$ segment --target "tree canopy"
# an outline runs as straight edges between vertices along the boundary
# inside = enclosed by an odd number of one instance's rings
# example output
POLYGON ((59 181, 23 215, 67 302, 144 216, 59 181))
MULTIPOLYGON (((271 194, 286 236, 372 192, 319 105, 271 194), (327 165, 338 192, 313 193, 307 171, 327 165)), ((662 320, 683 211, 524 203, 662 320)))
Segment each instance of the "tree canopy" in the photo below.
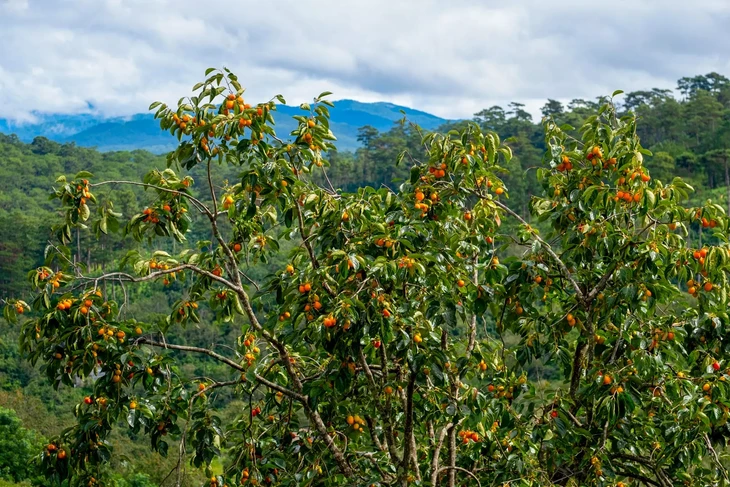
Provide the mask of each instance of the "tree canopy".
MULTIPOLYGON (((689 205, 692 186, 681 179, 650 177, 634 113, 619 114, 611 98, 594 108, 579 130, 547 117, 541 129, 545 151, 529 177, 508 185, 513 153, 498 134, 474 121, 446 133, 424 133, 416 127, 402 126, 416 143, 392 152, 392 166, 408 168, 401 183, 339 192, 326 176, 336 138, 329 128, 327 92, 303 107, 290 141, 274 132, 277 98, 250 106, 234 73, 212 69, 179 105, 151 104, 162 128, 178 138, 180 146, 167 157, 167 169, 154 169, 139 181, 97 180, 89 170, 57 178, 53 195, 63 212, 44 264, 28 274, 34 294, 27 300, 11 300, 4 313, 8 321, 22 317, 21 348, 57 388, 91 377, 94 389, 75 408, 76 424, 50 440, 41 456, 42 473, 50 480, 88 486, 105 483, 102 465, 112 457, 111 431, 120 427, 147 438, 154 451, 180 458, 171 474, 181 485, 188 464, 206 470, 209 485, 564 485, 713 485, 727 482, 728 350, 722 339, 727 322, 728 221, 724 207, 710 201, 689 205), (102 270, 72 258, 78 228, 102 238, 145 240, 151 248, 131 251, 102 270), (165 318, 147 322, 127 312, 131 289, 141 286, 177 287, 165 318), (193 347, 173 341, 180 330, 202 321, 211 326, 230 326, 229 341, 193 347), (119 212, 111 188, 142 187, 148 204, 127 218, 119 212), (224 422, 214 401, 227 392, 242 404, 237 418, 224 422), (204 356, 219 365, 203 375, 182 366, 187 354, 204 356), (272 270, 264 280, 249 274, 262 262, 272 270), (705 228, 704 245, 693 245, 687 237, 705 228), (509 195, 533 192, 514 210, 509 195), (121 287, 115 298, 104 285, 113 283, 121 287), (543 378, 546 366, 557 375, 543 378)), ((517 145, 535 132, 519 104, 509 122, 517 145)), ((365 130, 366 148, 380 141, 365 130)))

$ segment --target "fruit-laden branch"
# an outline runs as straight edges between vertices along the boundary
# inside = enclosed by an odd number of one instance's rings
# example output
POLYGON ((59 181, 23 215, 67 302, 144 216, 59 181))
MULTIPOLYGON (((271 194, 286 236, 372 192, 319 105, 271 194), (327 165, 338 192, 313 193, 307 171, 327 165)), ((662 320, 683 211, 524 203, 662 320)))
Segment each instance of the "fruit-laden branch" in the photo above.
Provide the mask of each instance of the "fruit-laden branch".
MULTIPOLYGON (((235 257, 226 242, 221 236, 217 223, 217 212, 214 214, 206 209, 206 213, 209 219, 214 236, 227 256, 229 264, 229 273, 233 282, 231 283, 223 279, 227 286, 236 292, 240 300, 245 313, 249 320, 252 327, 271 345, 277 350, 283 366, 296 394, 304 398, 302 404, 307 416, 327 445, 343 475, 349 478, 353 475, 352 469, 345 458, 342 452, 328 433, 327 428, 317 410, 313 409, 303 394, 303 386, 299 374, 291 360, 284 344, 277 339, 261 325, 254 311, 249 297, 241 285, 240 270, 235 257)), ((211 179, 209 179, 210 191, 214 192, 211 179)))
MULTIPOLYGON (((178 270, 189 269, 211 278, 236 292, 241 301, 245 312, 253 328, 270 344, 277 350, 287 374, 295 390, 293 392, 302 398, 303 387, 298 373, 290 360, 286 347, 260 324, 251 305, 250 298, 242 287, 239 272, 239 268, 234 255, 221 235, 217 225, 217 211, 212 212, 198 199, 184 192, 146 183, 142 183, 131 181, 115 180, 96 183, 92 186, 100 186, 106 184, 124 184, 155 189, 184 197, 191 201, 198 210, 208 216, 214 236, 221 246, 228 259, 232 282, 191 265, 187 264, 171 269, 139 278, 123 273, 115 273, 96 278, 85 278, 97 282, 104 278, 110 280, 114 279, 132 282, 140 282, 153 279, 160 275, 178 270)), ((331 452, 341 471, 347 477, 352 477, 353 473, 342 452, 337 446, 329 435, 327 429, 318 412, 309 405, 304 399, 302 403, 306 413, 331 452)), ((310 257, 314 258, 313 250, 309 244, 310 257)), ((214 191, 211 180, 209 179, 210 190, 214 191)), ((297 206, 300 223, 302 223, 301 215, 297 206)), ((326 289, 329 293, 333 293, 332 289, 326 289)))
MULTIPOLYGON (((585 295, 572 274, 565 264, 553 250, 552 247, 535 232, 532 233, 533 238, 539 242, 544 247, 546 251, 556 262, 565 278, 571 283, 580 301, 585 301, 585 295)), ((512 216, 525 226, 529 226, 529 224, 518 214, 501 202, 495 199, 491 201, 512 216)), ((485 198, 478 193, 471 192, 481 198, 485 198)))
MULTIPOLYGON (((252 307, 249 296, 239 284, 236 290, 243 308, 253 328, 270 344, 276 349, 289 379, 296 393, 303 397, 303 385, 285 346, 260 324, 252 307)), ((353 477, 353 471, 342 451, 334 442, 328 431, 326 426, 317 410, 311 407, 308 400, 302 402, 305 413, 325 443, 343 475, 348 478, 353 477)), ((231 255, 235 272, 234 277, 240 284, 240 278, 238 274, 238 267, 231 255)), ((216 233, 218 231, 213 218, 211 222, 216 233)), ((225 250, 230 251, 227 246, 223 246, 225 250)))
MULTIPOLYGON (((298 202, 295 202, 295 208, 297 215, 299 233, 303 243, 307 251, 314 269, 319 269, 319 264, 310 241, 311 236, 305 231, 303 216, 298 202)), ((336 292, 331 288, 327 282, 323 282, 323 287, 328 294, 332 297, 336 297, 336 292)))
MULTIPOLYGON (((144 344, 161 348, 191 352, 205 354, 241 372, 246 372, 246 368, 232 360, 209 349, 199 347, 171 344, 165 342, 161 342, 142 337, 136 340, 135 343, 144 344)), ((308 401, 307 397, 290 390, 271 381, 258 374, 253 374, 256 380, 263 385, 277 391, 298 401, 304 403, 308 401)), ((229 383, 215 383, 222 385, 226 385, 229 383)), ((241 381, 234 381, 235 384, 241 381)))
POLYGON ((89 184, 90 187, 94 187, 111 184, 128 185, 139 186, 147 188, 151 188, 183 197, 191 201, 198 211, 211 217, 212 217, 211 211, 199 200, 186 192, 163 187, 151 184, 132 181, 120 180, 112 180, 108 181, 105 181, 89 184))

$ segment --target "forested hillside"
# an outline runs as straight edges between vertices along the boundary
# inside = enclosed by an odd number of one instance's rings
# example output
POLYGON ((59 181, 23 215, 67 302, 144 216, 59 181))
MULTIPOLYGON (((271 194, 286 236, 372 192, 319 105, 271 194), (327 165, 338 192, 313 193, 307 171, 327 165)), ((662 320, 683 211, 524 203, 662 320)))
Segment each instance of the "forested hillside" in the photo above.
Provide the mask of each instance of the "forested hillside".
MULTIPOLYGON (((87 114, 66 115, 33 113, 34 121, 21 122, 0 118, 0 133, 15 134, 24 142, 29 142, 39 135, 60 143, 74 143, 83 147, 93 147, 103 151, 129 150, 144 149, 159 155, 175 148, 175 141, 168 133, 159 130, 159 125, 152 115, 147 113, 124 117, 107 118, 95 113, 87 114)), ((433 129, 446 122, 445 119, 417 110, 385 102, 365 103, 347 99, 338 101, 331 111, 331 127, 338 135, 338 147, 343 150, 354 150, 358 147, 357 134, 358 128, 367 125, 383 130, 388 130, 394 121, 401 119, 405 114, 410 120, 425 128, 433 129)), ((278 109, 277 132, 288 134, 296 125, 290 115, 299 113, 299 106, 279 105, 278 109)))
MULTIPOLYGON (((101 152, 40 137, 26 144, 14 135, 0 135, 0 299, 23 296, 26 291, 26 273, 44 262, 45 242, 52 242, 51 226, 57 221, 57 206, 47 197, 58 175, 89 171, 99 180, 137 181, 152 169, 165 169, 166 157, 139 150, 128 152, 101 152)), ((679 79, 677 93, 656 89, 627 93, 616 99, 623 101, 620 110, 634 112, 640 117, 639 132, 643 145, 654 153, 644 160, 654 179, 669 181, 679 175, 695 187, 694 201, 710 199, 730 209, 730 80, 717 73, 679 79)), ((0 447, 8 434, 23 439, 0 449, 0 482, 35 482, 32 471, 19 468, 18 458, 27 460, 40 448, 42 436, 55 434, 71 420, 69 412, 84 394, 84 388, 54 390, 37 380, 39 373, 18 358, 16 326, 0 320, 0 447)), ((412 160, 422 155, 420 130, 409 124, 397 124, 385 132, 367 124, 359 130, 358 141, 362 147, 353 152, 330 152, 326 173, 333 186, 350 192, 365 185, 393 187, 409 176, 412 160)), ((546 148, 542 128, 518 102, 505 107, 493 106, 480 111, 473 117, 484 129, 496 131, 511 147, 515 156, 508 164, 504 180, 509 192, 512 207, 520 209, 523 217, 527 219, 530 195, 538 192, 533 179, 524 175, 539 168, 546 148)), ((171 461, 161 464, 133 435, 118 435, 115 443, 128 451, 129 461, 111 467, 119 470, 118 485, 159 485, 172 466, 171 461)), ((98 242, 91 238, 92 228, 76 233, 68 257, 92 270, 106 270, 130 250, 148 251, 145 242, 134 248, 129 240, 109 235, 98 242)), ((128 314, 151 321, 168 303, 177 299, 182 284, 172 282, 163 288, 150 284, 132 292, 120 286, 108 291, 119 295, 130 293, 128 314)), ((541 112, 566 126, 579 127, 605 100, 573 100, 567 106, 549 99, 541 112)), ((213 313, 202 308, 202 324, 179 333, 178 344, 209 344, 236 332, 234 324, 208 325, 213 313)), ((110 186, 95 191, 102 207, 107 193, 115 191, 115 210, 126 217, 142 210, 154 196, 146 194, 143 186, 135 190, 110 186)), ((186 357, 184 366, 204 377, 215 365, 206 359, 186 357)), ((267 264, 250 262, 249 275, 257 280, 267 273, 267 264)), ((237 174, 230 169, 226 177, 214 183, 221 189, 237 182, 237 174)), ((236 407, 224 393, 218 399, 225 414, 236 407)), ((446 132, 467 122, 457 122, 437 129, 446 132)), ((192 176, 201 182, 206 176, 201 168, 192 176)), ((207 239, 206 235, 190 235, 190 241, 207 239)), ((701 231, 689 238, 702 239, 701 231)), ((573 136, 580 137, 576 130, 567 129, 573 136)), ((509 223, 500 231, 510 233, 509 223)), ((205 202, 207 194, 195 195, 205 202)))
MULTIPOLYGON (((727 195, 720 188, 730 187, 727 171, 730 143, 730 81, 720 74, 711 74, 679 79, 677 93, 656 89, 626 93, 618 97, 623 112, 631 111, 637 114, 640 121, 638 129, 643 145, 653 152, 653 156, 647 158, 646 163, 656 177, 666 182, 676 176, 683 177, 697 188, 695 197, 700 199, 712 196, 727 202, 727 195)), ((362 184, 389 184, 393 178, 403 178, 407 176, 410 165, 407 160, 397 169, 392 163, 403 150, 417 151, 419 140, 412 128, 398 126, 387 132, 379 132, 370 127, 363 127, 358 135, 363 147, 354 153, 340 153, 332 156, 333 164, 331 175, 343 187, 350 190, 362 184)), ((525 207, 534 188, 525 187, 524 172, 533 170, 541 164, 545 147, 540 124, 534 123, 531 116, 520 103, 513 103, 506 107, 494 106, 480 111, 473 117, 483 128, 493 130, 509 140, 516 157, 511 161, 510 172, 506 178, 512 197, 520 200, 520 206, 525 207)), ((556 119, 557 123, 578 127, 583 123, 587 115, 595 112, 604 100, 575 99, 566 105, 549 99, 542 109, 542 115, 556 119)), ((440 127, 442 131, 458 127, 465 122, 440 127)))

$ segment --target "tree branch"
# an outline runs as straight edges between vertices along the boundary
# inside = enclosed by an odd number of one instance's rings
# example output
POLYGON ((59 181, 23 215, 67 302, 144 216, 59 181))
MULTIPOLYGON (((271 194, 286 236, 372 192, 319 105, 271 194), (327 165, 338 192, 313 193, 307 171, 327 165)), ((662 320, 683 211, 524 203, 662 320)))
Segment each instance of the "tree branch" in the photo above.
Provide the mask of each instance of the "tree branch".
POLYGON ((364 418, 368 426, 373 443, 376 448, 381 451, 385 451, 386 449, 382 444, 375 430, 375 424, 373 419, 370 415, 365 415, 364 418))
POLYGON ((172 268, 153 272, 145 276, 136 277, 128 273, 122 272, 114 272, 95 277, 83 276, 78 276, 77 279, 87 281, 93 281, 97 287, 98 282, 108 281, 127 282, 138 283, 153 280, 162 276, 185 270, 190 270, 194 272, 207 277, 218 282, 235 291, 239 291, 241 289, 226 279, 216 275, 211 272, 191 264, 181 264, 172 268))
MULTIPOLYGON (((583 292, 572 274, 565 264, 553 250, 551 246, 536 233, 533 231, 532 235, 534 239, 541 243, 541 244, 549 255, 555 260, 563 275, 571 284, 576 292, 577 295, 581 301, 585 301, 585 296, 583 292)), ((495 199, 491 201, 516 219, 524 225, 529 226, 529 224, 518 214, 501 202, 495 199)), ((484 197, 472 191, 472 194, 475 194, 481 198, 484 197)))
MULTIPOLYGON (((441 470, 439 467, 440 459, 440 452, 448 432, 455 426, 454 423, 450 422, 443 427, 439 434, 439 437, 433 453, 431 464, 431 485, 435 487, 437 486, 438 478, 437 477, 441 470)), ((455 425, 458 426, 464 418, 455 425)))
POLYGON ((183 191, 175 190, 151 184, 132 181, 120 180, 111 180, 109 181, 105 181, 89 184, 90 187, 95 187, 110 184, 130 185, 151 188, 184 197, 192 202, 198 211, 207 215, 210 217, 212 212, 199 200, 188 193, 183 191))
POLYGON ((304 228, 304 224, 303 217, 299 203, 295 201, 295 208, 297 215, 299 231, 303 241, 303 243, 310 257, 312 264, 315 269, 319 269, 319 264, 313 249, 309 240, 309 236, 304 228))
POLYGON ((648 485, 653 485, 657 487, 664 487, 663 485, 652 479, 637 473, 618 471, 620 470, 615 470, 615 473, 620 476, 633 478, 642 482, 648 485))
POLYGON ((708 449, 712 455, 712 457, 718 468, 722 474, 726 482, 730 483, 727 472, 721 462, 717 453, 713 447, 710 440, 708 435, 706 433, 702 435, 708 449))
MULTIPOLYGON (((469 322, 469 329, 468 342, 466 352, 466 356, 467 358, 471 357, 476 341, 477 321, 477 317, 476 313, 473 313, 469 322)), ((478 271, 477 267, 478 263, 478 257, 479 256, 475 255, 473 261, 473 267, 474 267, 472 279, 475 286, 478 286, 478 271)))
POLYGON ((409 470, 409 465, 412 459, 413 447, 411 440, 411 437, 413 433, 413 398, 415 386, 415 383, 417 375, 415 371, 411 371, 410 378, 406 390, 405 424, 404 427, 404 449, 402 461, 403 476, 406 477, 409 470))
MULTIPOLYGON (((209 349, 200 347, 171 344, 164 342, 160 342, 147 338, 143 337, 136 340, 135 343, 140 344, 144 344, 161 348, 183 351, 198 353, 207 355, 227 365, 240 372, 246 372, 246 368, 232 360, 209 349)), ((308 401, 307 397, 297 393, 277 384, 272 382, 258 374, 253 375, 259 383, 288 396, 300 402, 305 403, 308 401)), ((224 382, 217 386, 226 385, 230 384, 224 382)), ((231 383, 237 383, 241 381, 234 381, 231 383)))
POLYGON ((448 459, 448 481, 447 483, 448 487, 455 487, 456 483, 456 469, 455 471, 456 463, 456 426, 454 425, 449 429, 448 434, 448 449, 447 449, 449 458, 448 459))
POLYGON ((207 386, 202 390, 196 393, 192 398, 193 400, 209 391, 217 388, 240 384, 242 380, 238 379, 237 380, 223 381, 219 382, 215 382, 207 386))
POLYGON ((212 218, 217 218, 218 212, 217 200, 216 195, 212 181, 211 170, 211 159, 209 159, 207 165, 207 175, 208 183, 213 204, 212 218))
MULTIPOLYGON (((479 487, 481 487, 481 483, 475 474, 468 470, 461 467, 455 466, 447 466, 441 468, 436 472, 435 477, 437 478, 439 473, 443 471, 459 471, 463 472, 467 474, 474 479, 479 487)), ((435 486, 438 484, 434 483, 431 485, 435 486)))
POLYGON ((574 399, 580 384, 580 379, 583 369, 583 361, 585 353, 588 347, 588 343, 584 339, 579 338, 576 344, 576 350, 573 359, 572 370, 570 382, 569 395, 574 399))
POLYGON ((165 342, 161 342, 144 337, 141 337, 134 341, 137 344, 144 344, 160 348, 184 351, 198 353, 207 355, 223 363, 240 372, 245 372, 246 368, 232 360, 209 349, 193 346, 170 344, 165 342))
MULTIPOLYGON (((384 428, 384 437, 388 453, 391 458, 391 460, 395 465, 398 461, 397 454, 392 436, 392 426, 390 422, 390 410, 387 406, 382 408, 378 407, 381 414, 381 418, 384 428)), ((371 388, 372 394, 378 394, 379 389, 363 351, 361 347, 358 347, 358 359, 365 374, 367 381, 371 388)))

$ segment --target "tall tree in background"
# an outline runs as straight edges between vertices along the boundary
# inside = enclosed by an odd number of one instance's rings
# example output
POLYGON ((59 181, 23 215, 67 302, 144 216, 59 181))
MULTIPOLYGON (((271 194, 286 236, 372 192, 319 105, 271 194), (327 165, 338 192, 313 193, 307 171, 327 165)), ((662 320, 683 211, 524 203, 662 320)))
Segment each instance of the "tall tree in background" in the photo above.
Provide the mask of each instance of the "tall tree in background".
POLYGON ((715 150, 709 151, 702 156, 702 160, 711 178, 719 176, 724 183, 727 191, 727 199, 726 203, 728 208, 728 214, 730 214, 730 149, 724 149, 722 150, 715 150))

